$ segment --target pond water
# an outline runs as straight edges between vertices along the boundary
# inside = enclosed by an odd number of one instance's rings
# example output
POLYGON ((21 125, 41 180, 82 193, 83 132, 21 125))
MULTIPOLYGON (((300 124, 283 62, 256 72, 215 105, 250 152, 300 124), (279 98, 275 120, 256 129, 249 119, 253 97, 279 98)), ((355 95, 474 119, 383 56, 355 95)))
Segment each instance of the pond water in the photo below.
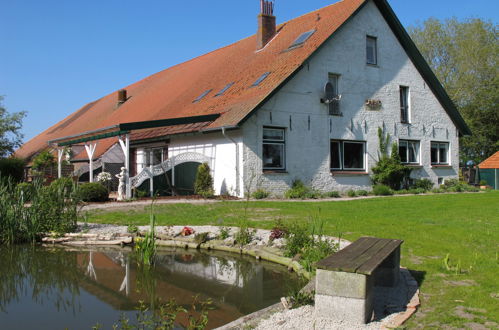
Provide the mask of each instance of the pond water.
MULTIPOLYGON (((137 266, 131 250, 113 248, 65 249, 56 247, 17 246, 13 247, 0 247, 0 329, 90 329, 98 323, 102 325, 102 329, 109 329, 118 322, 122 314, 134 321, 139 300, 152 307, 174 298, 177 304, 189 309, 198 294, 200 300, 213 299, 213 304, 209 314, 208 328, 218 327, 242 316, 274 304, 290 290, 298 288, 301 281, 295 274, 289 273, 285 267, 247 257, 218 252, 159 249, 154 269, 148 270, 137 266)), ((187 317, 178 317, 180 329, 187 323, 187 317)))

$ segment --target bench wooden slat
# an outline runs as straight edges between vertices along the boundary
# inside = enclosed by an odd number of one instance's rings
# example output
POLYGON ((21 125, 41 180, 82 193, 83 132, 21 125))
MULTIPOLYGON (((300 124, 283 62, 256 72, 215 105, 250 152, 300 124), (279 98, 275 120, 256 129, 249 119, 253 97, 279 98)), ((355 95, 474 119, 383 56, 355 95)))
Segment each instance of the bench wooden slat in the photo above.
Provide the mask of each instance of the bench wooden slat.
POLYGON ((328 270, 340 270, 339 268, 349 261, 357 256, 358 254, 363 252, 370 248, 375 242, 371 240, 367 237, 362 237, 355 242, 345 248, 330 256, 322 260, 317 264, 317 268, 328 270))
POLYGON ((390 242, 383 240, 375 240, 373 245, 362 253, 357 255, 357 256, 344 264, 340 269, 342 271, 349 272, 353 273, 358 272, 357 270, 368 261, 388 244, 390 242))
POLYGON ((316 266, 320 269, 335 271, 339 271, 371 275, 374 270, 394 251, 404 242, 400 240, 384 239, 369 237, 362 237, 344 249, 320 261, 316 266))
POLYGON ((387 245, 386 245, 374 255, 373 255, 371 259, 366 262, 360 267, 357 269, 357 273, 366 274, 370 275, 384 260, 400 246, 404 242, 401 240, 390 240, 387 245))

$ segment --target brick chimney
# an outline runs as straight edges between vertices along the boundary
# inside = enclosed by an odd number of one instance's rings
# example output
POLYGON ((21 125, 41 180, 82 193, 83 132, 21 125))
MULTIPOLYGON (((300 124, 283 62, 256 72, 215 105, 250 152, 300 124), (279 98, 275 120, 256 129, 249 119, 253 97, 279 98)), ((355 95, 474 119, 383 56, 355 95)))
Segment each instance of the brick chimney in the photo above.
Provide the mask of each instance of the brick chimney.
POLYGON ((261 4, 261 12, 258 16, 257 50, 264 48, 267 43, 275 36, 276 32, 276 18, 277 17, 273 16, 274 4, 273 0, 260 0, 261 4))
POLYGON ((117 101, 116 108, 117 108, 123 104, 127 101, 127 90, 125 89, 120 89, 117 93, 117 101))

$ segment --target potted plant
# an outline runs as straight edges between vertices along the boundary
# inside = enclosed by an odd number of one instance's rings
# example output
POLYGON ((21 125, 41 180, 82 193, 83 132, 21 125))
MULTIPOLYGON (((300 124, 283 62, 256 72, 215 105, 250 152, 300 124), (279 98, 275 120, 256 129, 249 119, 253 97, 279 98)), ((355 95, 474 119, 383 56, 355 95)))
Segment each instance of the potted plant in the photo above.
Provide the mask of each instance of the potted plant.
POLYGON ((480 180, 479 184, 480 188, 481 189, 483 190, 488 189, 487 181, 485 180, 480 180))

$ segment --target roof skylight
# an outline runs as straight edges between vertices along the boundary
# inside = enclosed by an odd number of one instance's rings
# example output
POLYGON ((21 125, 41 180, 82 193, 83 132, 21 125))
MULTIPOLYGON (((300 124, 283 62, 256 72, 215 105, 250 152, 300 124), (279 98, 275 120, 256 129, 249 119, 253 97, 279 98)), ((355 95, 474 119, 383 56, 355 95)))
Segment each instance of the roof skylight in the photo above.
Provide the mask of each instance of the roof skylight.
POLYGON ((234 86, 234 82, 232 82, 228 84, 213 97, 217 97, 223 95, 233 84, 234 86))
POLYGON ((257 86, 263 81, 267 78, 270 73, 271 72, 267 72, 263 74, 252 84, 252 87, 256 87, 257 86))
POLYGON ((204 92, 197 98, 192 102, 195 103, 196 103, 200 101, 208 94, 213 90, 211 89, 208 90, 204 92))
POLYGON ((292 43, 288 49, 291 49, 300 46, 306 42, 316 31, 315 29, 303 33, 292 43))

